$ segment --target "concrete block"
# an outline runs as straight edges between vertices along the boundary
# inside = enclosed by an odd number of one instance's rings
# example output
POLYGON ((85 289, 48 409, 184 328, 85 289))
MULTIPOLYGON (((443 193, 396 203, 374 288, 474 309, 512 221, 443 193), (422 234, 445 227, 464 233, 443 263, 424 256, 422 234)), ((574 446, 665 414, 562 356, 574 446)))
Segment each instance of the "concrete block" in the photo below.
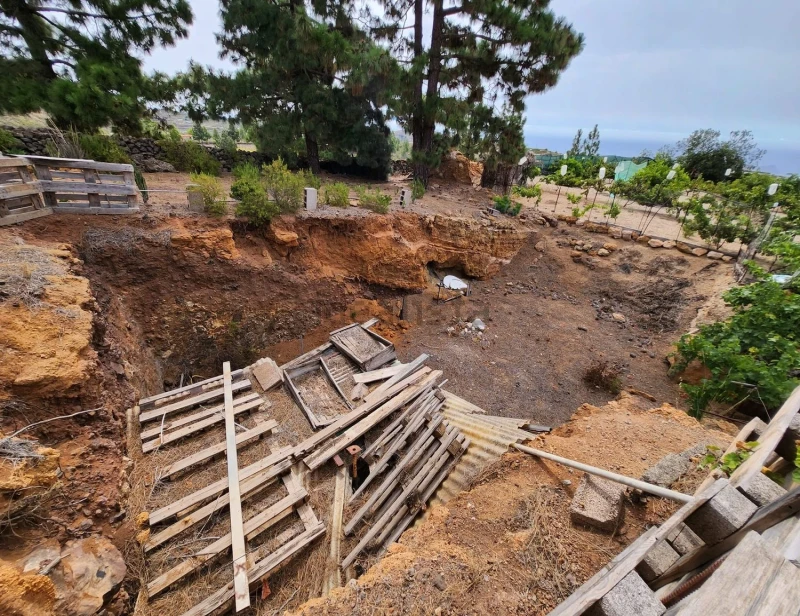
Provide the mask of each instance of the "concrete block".
POLYGON ((763 506, 786 494, 786 490, 778 484, 762 473, 757 473, 752 479, 747 487, 741 490, 748 498, 759 506, 763 506))
POLYGON ((622 231, 621 236, 623 240, 628 240, 628 241, 632 239, 632 234, 631 230, 625 229, 623 230, 622 231))
POLYGON ((305 205, 305 209, 308 211, 316 211, 318 202, 318 191, 314 188, 308 187, 304 189, 305 205))
POLYGON ((572 523, 589 525, 605 531, 613 532, 621 523, 624 515, 623 499, 626 487, 617 483, 585 474, 582 479, 573 499, 570 509, 572 523))
POLYGON ((670 542, 673 548, 682 556, 695 550, 703 546, 704 542, 689 528, 684 525, 682 530, 670 542))
POLYGON ((713 545, 729 536, 744 525, 756 510, 757 506, 741 493, 730 485, 726 485, 717 495, 687 518, 686 525, 693 531, 708 545, 713 545))
POLYGON ((400 203, 402 207, 406 207, 412 205, 412 191, 405 188, 400 191, 400 203))
POLYGON ((283 382, 283 373, 277 365, 275 361, 270 358, 263 358, 257 362, 252 369, 252 373, 264 391, 267 391, 273 387, 283 382))
POLYGON ((651 582, 662 574, 679 559, 680 555, 676 550, 671 547, 667 541, 661 541, 651 549, 637 567, 637 571, 644 581, 651 582))
POLYGON ((608 593, 586 612, 587 616, 661 616, 667 610, 664 606, 656 597, 641 577, 635 572, 631 572, 625 577, 608 593))
POLYGON ((657 464, 645 471, 642 476, 642 480, 662 487, 668 487, 675 482, 684 474, 690 470, 692 465, 692 458, 706 452, 706 444, 700 444, 677 454, 669 454, 660 460, 657 464))

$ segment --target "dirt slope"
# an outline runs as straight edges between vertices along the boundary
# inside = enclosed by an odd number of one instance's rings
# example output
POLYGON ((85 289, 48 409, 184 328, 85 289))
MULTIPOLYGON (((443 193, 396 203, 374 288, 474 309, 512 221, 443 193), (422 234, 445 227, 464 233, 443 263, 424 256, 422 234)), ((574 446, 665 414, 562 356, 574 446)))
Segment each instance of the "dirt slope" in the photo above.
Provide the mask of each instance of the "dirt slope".
MULTIPOLYGON (((386 556, 361 577, 323 599, 311 600, 292 614, 296 616, 380 614, 545 614, 651 525, 662 522, 678 505, 659 499, 647 498, 645 503, 626 500, 626 518, 614 536, 570 524, 568 509, 581 474, 521 453, 509 453, 477 479, 474 487, 443 506, 434 507, 424 521, 406 533, 386 556)), ((567 457, 637 477, 667 453, 678 452, 698 443, 726 443, 732 437, 704 426, 668 405, 651 410, 642 410, 643 399, 625 395, 601 408, 584 404, 569 422, 534 445, 567 457)), ((673 486, 688 493, 702 479, 702 473, 692 473, 673 486)))

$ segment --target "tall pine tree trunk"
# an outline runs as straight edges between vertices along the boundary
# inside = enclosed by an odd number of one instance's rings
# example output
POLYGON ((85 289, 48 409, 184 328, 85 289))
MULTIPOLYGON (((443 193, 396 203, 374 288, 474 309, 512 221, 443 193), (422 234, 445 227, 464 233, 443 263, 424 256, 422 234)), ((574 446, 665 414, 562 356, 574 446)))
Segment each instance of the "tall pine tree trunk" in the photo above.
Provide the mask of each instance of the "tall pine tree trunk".
MULTIPOLYGON (((422 99, 422 85, 423 75, 418 76, 415 86, 415 110, 413 120, 413 148, 415 156, 414 177, 427 187, 432 159, 435 130, 435 111, 438 94, 442 60, 441 56, 442 40, 445 16, 443 6, 443 0, 434 0, 433 5, 434 9, 427 79, 426 99, 424 105, 422 99)), ((415 0, 415 57, 422 53, 422 0, 415 0)))
POLYGON ((318 143, 315 136, 311 135, 309 132, 305 132, 306 153, 310 170, 317 176, 320 172, 320 167, 318 143))

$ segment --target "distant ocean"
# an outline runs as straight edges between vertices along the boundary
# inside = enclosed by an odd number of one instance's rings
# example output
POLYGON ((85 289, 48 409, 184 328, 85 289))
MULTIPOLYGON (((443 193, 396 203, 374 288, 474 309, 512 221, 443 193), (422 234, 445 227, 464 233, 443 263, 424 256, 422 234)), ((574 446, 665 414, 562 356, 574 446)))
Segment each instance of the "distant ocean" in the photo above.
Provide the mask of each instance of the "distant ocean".
MULTIPOLYGON (((759 170, 780 175, 800 174, 800 144, 764 143, 758 145, 767 152, 759 163, 759 170)), ((637 156, 647 149, 652 154, 666 144, 660 141, 654 141, 630 139, 603 138, 601 130, 601 155, 637 156)), ((526 145, 531 148, 539 148, 562 152, 566 151, 571 145, 572 138, 548 135, 525 134, 526 145)))

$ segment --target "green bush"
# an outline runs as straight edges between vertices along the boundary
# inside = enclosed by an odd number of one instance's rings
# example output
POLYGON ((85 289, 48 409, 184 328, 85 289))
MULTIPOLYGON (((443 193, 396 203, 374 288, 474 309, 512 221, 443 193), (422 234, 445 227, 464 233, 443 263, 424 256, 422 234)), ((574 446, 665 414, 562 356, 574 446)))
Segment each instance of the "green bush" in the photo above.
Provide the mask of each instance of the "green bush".
POLYGON ((213 216, 221 216, 227 213, 227 205, 224 199, 224 190, 220 181, 217 177, 201 173, 192 173, 190 177, 192 182, 198 185, 203 198, 204 206, 207 213, 213 216))
POLYGON ((177 140, 173 138, 165 139, 158 142, 164 152, 166 160, 174 166, 177 171, 203 173, 216 176, 220 174, 221 165, 203 146, 193 141, 182 141, 179 135, 177 140))
POLYGON ((323 189, 323 202, 328 205, 335 207, 347 208, 349 205, 349 188, 345 183, 337 183, 326 185, 323 189))
POLYGON ((391 195, 385 194, 378 188, 370 190, 363 186, 357 186, 356 191, 360 206, 380 214, 388 214, 391 202, 391 195))
POLYGON ((22 144, 8 131, 0 127, 0 151, 4 154, 20 154, 24 153, 21 147, 22 144))
POLYGON ((773 281, 766 279, 741 287, 732 288, 722 296, 733 311, 733 315, 724 321, 701 326, 697 333, 684 335, 677 344, 677 360, 672 369, 673 374, 680 374, 692 361, 697 360, 709 370, 711 376, 695 385, 684 383, 680 385, 689 397, 692 415, 699 418, 710 403, 714 401, 737 406, 748 400, 769 411, 776 410, 799 383, 798 372, 800 368, 800 295, 793 288, 785 288, 773 281))
POLYGON ((134 166, 134 180, 142 196, 143 203, 148 203, 149 199, 149 193, 147 185, 146 180, 140 169, 136 166, 134 166))
POLYGON ((278 158, 269 165, 264 165, 262 169, 262 181, 268 195, 277 205, 281 212, 296 212, 303 204, 304 189, 307 184, 307 172, 292 173, 282 159, 278 158))
POLYGON ((499 195, 492 198, 496 207, 495 208, 502 213, 512 216, 516 216, 520 213, 522 206, 521 202, 512 201, 508 195, 499 195))
POLYGON ((411 189, 412 193, 412 202, 422 198, 425 193, 425 185, 419 179, 415 179, 412 183, 411 189))
POLYGON ((537 207, 541 203, 542 197, 542 190, 540 185, 535 185, 533 186, 515 186, 513 189, 513 195, 521 197, 535 199, 537 207))
POLYGON ((248 217, 256 224, 264 224, 280 213, 294 212, 302 207, 305 186, 319 188, 319 180, 308 171, 292 173, 280 158, 265 166, 260 170, 252 164, 241 165, 234 170, 235 180, 231 188, 231 196, 240 201, 236 214, 248 217))
POLYGON ((112 163, 130 164, 132 160, 125 150, 111 137, 97 133, 93 134, 80 133, 78 137, 78 142, 84 153, 85 157, 96 161, 112 163))

